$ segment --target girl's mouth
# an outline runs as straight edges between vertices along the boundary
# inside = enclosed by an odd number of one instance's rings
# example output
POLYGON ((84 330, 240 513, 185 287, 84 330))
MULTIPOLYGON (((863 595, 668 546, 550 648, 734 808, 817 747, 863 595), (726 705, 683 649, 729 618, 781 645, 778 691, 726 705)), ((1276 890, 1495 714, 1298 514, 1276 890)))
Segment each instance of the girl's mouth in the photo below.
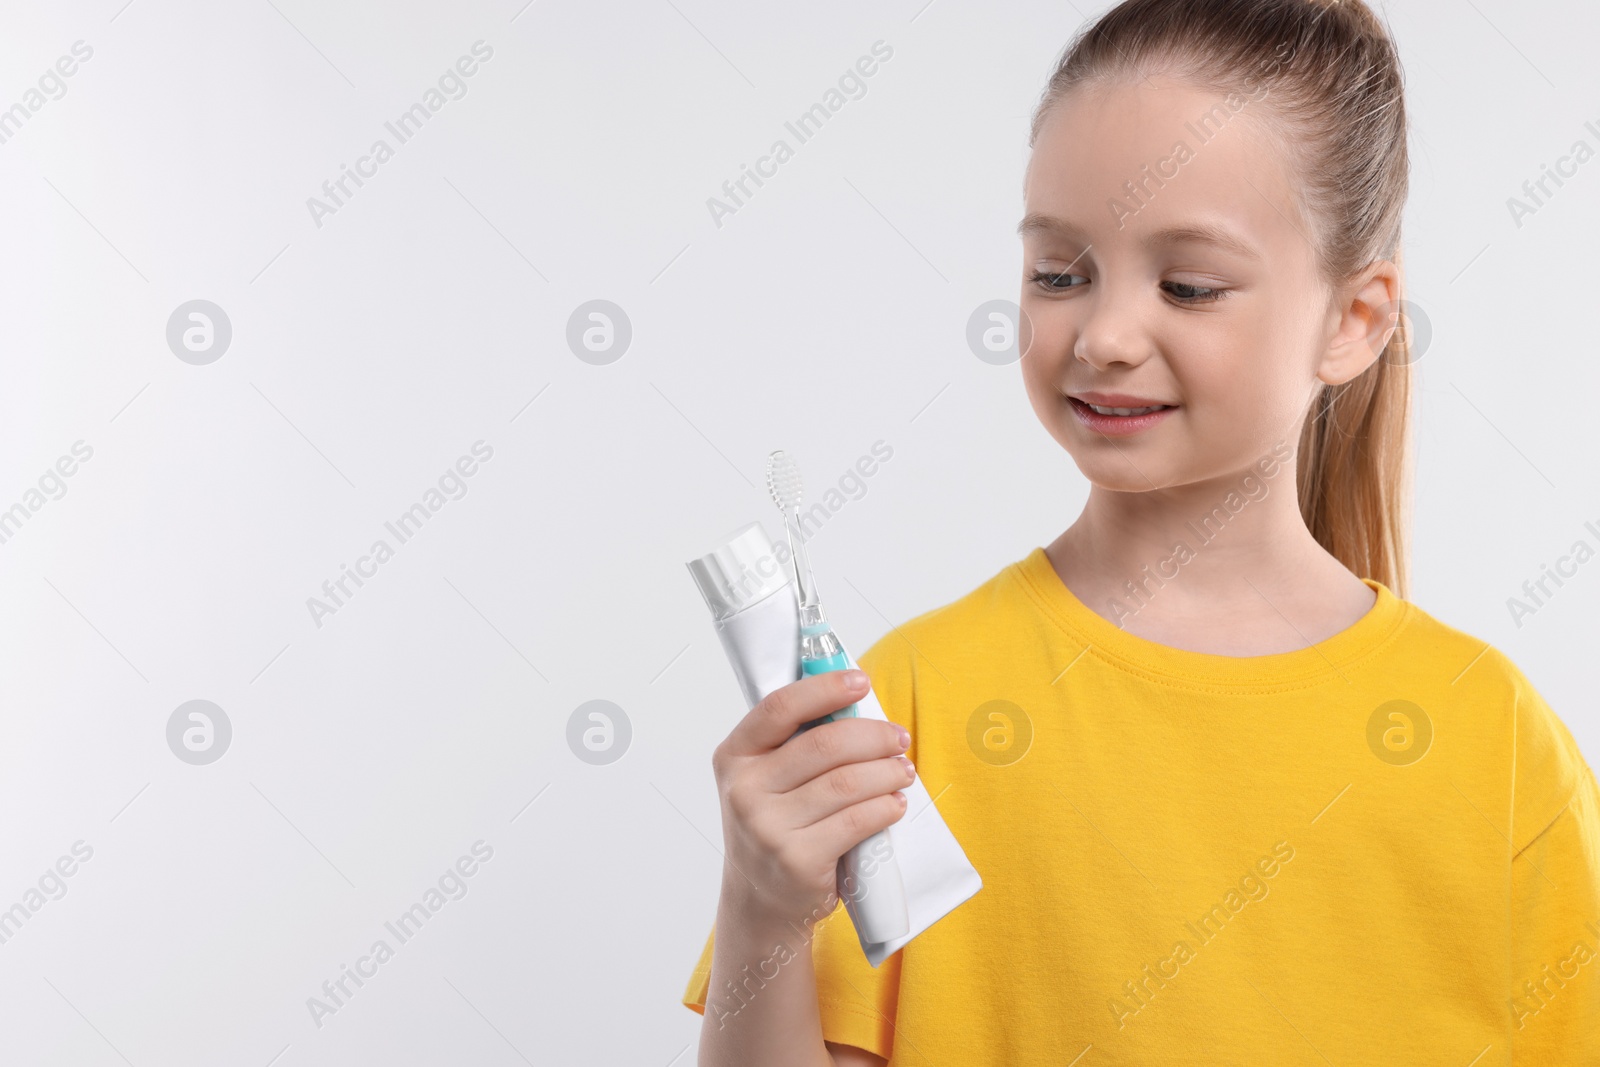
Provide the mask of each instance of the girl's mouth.
POLYGON ((1074 397, 1067 397, 1074 413, 1081 423, 1097 433, 1119 436, 1135 434, 1151 427, 1165 419, 1177 407, 1167 405, 1139 408, 1115 408, 1091 405, 1074 397))

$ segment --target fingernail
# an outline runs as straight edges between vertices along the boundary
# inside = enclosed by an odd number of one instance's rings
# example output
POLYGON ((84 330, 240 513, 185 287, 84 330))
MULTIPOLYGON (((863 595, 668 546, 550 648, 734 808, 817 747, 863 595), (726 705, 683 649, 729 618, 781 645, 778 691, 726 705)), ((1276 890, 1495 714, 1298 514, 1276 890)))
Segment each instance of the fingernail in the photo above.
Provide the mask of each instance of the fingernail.
POLYGON ((901 748, 905 748, 909 746, 910 736, 908 731, 902 726, 896 723, 896 728, 898 735, 901 748))
POLYGON ((864 671, 857 669, 849 669, 844 672, 844 679, 849 688, 854 689, 862 689, 866 688, 868 679, 864 671))

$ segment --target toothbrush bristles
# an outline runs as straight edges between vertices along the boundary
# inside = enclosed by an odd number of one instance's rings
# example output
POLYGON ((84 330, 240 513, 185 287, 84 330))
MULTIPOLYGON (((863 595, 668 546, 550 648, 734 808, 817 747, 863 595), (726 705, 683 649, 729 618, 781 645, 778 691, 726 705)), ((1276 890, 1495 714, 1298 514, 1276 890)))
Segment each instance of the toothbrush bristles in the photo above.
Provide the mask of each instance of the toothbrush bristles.
POLYGON ((767 481, 770 495, 781 512, 799 508, 803 496, 801 479, 798 466, 794 460, 781 450, 769 454, 767 469, 767 481))

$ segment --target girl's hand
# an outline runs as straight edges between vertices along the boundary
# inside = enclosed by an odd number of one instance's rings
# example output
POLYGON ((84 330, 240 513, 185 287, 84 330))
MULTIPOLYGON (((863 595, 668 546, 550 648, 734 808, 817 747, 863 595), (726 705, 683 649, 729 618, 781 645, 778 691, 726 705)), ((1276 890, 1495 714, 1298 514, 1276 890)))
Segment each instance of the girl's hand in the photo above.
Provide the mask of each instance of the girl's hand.
POLYGON ((845 718, 813 728, 790 740, 800 725, 851 705, 869 691, 865 673, 852 669, 807 676, 772 692, 747 714, 717 748, 711 758, 721 801, 725 846, 724 891, 741 915, 755 922, 777 924, 830 914, 837 904, 836 864, 850 847, 899 820, 907 802, 900 790, 915 778, 911 764, 902 754, 910 741, 898 724, 865 717, 845 718))

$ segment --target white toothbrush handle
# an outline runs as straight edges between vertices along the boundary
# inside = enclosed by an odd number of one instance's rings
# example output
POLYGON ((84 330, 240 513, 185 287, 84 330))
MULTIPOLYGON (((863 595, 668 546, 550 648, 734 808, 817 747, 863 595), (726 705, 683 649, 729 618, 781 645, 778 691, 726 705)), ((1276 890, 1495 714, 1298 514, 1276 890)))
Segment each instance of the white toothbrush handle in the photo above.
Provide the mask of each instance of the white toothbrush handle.
MULTIPOLYGON (((876 832, 850 848, 838 860, 836 868, 836 884, 860 936, 867 941, 882 942, 909 933, 909 913, 903 879, 894 848, 891 827, 876 832)), ((801 725, 790 740, 817 726, 846 717, 858 717, 857 705, 853 705, 801 725)), ((802 662, 803 669, 809 674, 816 665, 802 662)), ((846 659, 841 653, 839 658, 841 666, 846 659)))
POLYGON ((837 871, 839 888, 859 935, 867 941, 882 942, 909 934, 909 914, 904 883, 899 865, 894 853, 891 828, 878 831, 851 848, 840 858, 837 871))
MULTIPOLYGON (((868 941, 880 942, 908 934, 910 919, 903 879, 894 849, 890 828, 884 828, 848 849, 837 863, 837 886, 860 936, 868 941)), ((824 622, 801 626, 801 633, 826 644, 836 650, 831 655, 801 659, 802 674, 811 675, 846 669, 851 662, 828 625, 824 622)), ((859 717, 858 703, 802 725, 794 736, 824 723, 847 717, 859 717)))

